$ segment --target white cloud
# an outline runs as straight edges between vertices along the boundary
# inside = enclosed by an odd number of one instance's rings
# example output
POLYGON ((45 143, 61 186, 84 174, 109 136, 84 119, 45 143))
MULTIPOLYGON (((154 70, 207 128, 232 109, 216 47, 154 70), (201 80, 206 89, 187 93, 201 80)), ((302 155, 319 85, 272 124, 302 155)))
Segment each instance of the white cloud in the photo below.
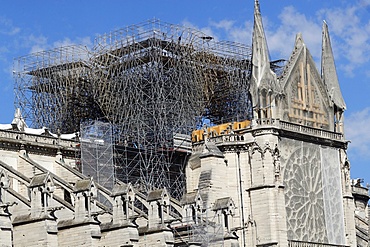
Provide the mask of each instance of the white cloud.
POLYGON ((71 38, 64 38, 66 39, 55 41, 57 42, 54 42, 52 46, 55 47, 61 47, 74 45, 74 43, 69 39, 71 38))
POLYGON ((357 2, 357 5, 351 5, 345 8, 336 7, 319 11, 319 16, 326 19, 334 38, 336 39, 339 50, 338 55, 346 60, 347 64, 345 70, 348 75, 353 75, 355 70, 359 67, 370 61, 370 21, 368 21, 368 12, 363 13, 363 9, 370 4, 370 0, 357 2))
MULTIPOLYGON (((34 59, 34 61, 44 59, 40 54, 35 54, 41 52, 48 52, 57 48, 63 47, 63 49, 60 49, 61 55, 57 55, 52 59, 56 59, 52 62, 57 62, 57 59, 71 59, 67 55, 71 55, 73 52, 74 58, 79 57, 85 59, 88 55, 88 50, 92 47, 92 43, 90 37, 78 37, 72 40, 70 38, 66 38, 52 42, 46 37, 47 36, 30 34, 31 35, 22 35, 13 40, 15 48, 11 51, 17 50, 17 53, 22 52, 23 56, 27 56, 29 54, 34 54, 29 57, 30 60, 25 59, 22 57, 15 57, 15 61, 12 65, 11 61, 5 61, 3 67, 6 68, 4 72, 9 75, 10 79, 12 76, 12 71, 18 71, 23 70, 23 64, 28 63, 34 59), (87 50, 83 47, 81 49, 73 47, 70 48, 66 46, 83 46, 87 47, 87 50)), ((0 47, 0 62, 2 59, 2 53, 7 51, 6 47, 0 47)))
POLYGON ((351 142, 349 147, 352 152, 361 156, 364 157, 370 158, 370 133, 369 129, 370 117, 370 106, 361 111, 350 114, 345 120, 345 127, 346 139, 350 140, 351 142))
POLYGON ((219 29, 223 29, 227 31, 228 31, 234 28, 233 26, 235 22, 231 20, 222 20, 218 22, 213 21, 211 22, 211 26, 212 26, 219 29))
MULTIPOLYGON (((308 19, 305 15, 300 13, 293 7, 290 6, 289 7, 285 7, 279 17, 281 21, 280 25, 272 27, 269 22, 267 17, 263 16, 263 18, 269 49, 274 58, 288 58, 292 51, 296 34, 302 31, 303 35, 303 38, 308 46, 314 57, 317 58, 320 56, 321 48, 321 24, 315 20, 308 19), (286 42, 281 42, 283 40, 286 42)), ((211 21, 208 27, 202 28, 200 29, 187 21, 182 22, 185 25, 200 30, 216 38, 217 41, 221 36, 223 40, 228 40, 249 45, 252 43, 252 39, 253 21, 247 21, 241 26, 239 26, 232 20, 225 19, 217 22, 211 21)))
POLYGON ((244 26, 240 27, 236 27, 230 30, 229 33, 229 39, 234 41, 240 43, 244 44, 249 45, 252 43, 252 35, 253 23, 249 22, 245 22, 244 26))
POLYGON ((11 36, 16 34, 20 32, 21 29, 18 27, 14 26, 12 20, 9 19, 2 16, 0 16, 0 34, 6 35, 10 35, 11 36))
POLYGON ((91 37, 87 36, 88 37, 78 37, 76 40, 76 42, 77 44, 85 46, 89 48, 92 48, 93 44, 92 39, 91 41, 91 37))
POLYGON ((274 54, 283 58, 288 58, 292 52, 294 43, 294 39, 297 33, 302 33, 303 39, 307 45, 311 53, 316 59, 320 56, 321 48, 321 26, 316 20, 312 20, 308 18, 303 14, 298 12, 294 7, 288 6, 283 9, 279 16, 281 23, 278 28, 270 29, 269 25, 265 26, 268 45, 269 45, 270 53, 274 54), (280 42, 283 40, 285 42, 280 42))
POLYGON ((357 67, 353 64, 349 63, 345 64, 341 64, 338 66, 336 67, 338 68, 342 71, 344 71, 347 77, 353 78, 355 77, 355 73, 354 72, 356 68, 357 67))
POLYGON ((42 35, 36 36, 32 34, 24 38, 23 39, 22 47, 26 48, 30 48, 30 53, 40 52, 48 48, 47 41, 48 41, 46 37, 42 35))
POLYGON ((182 22, 182 25, 188 27, 198 30, 209 36, 213 37, 217 41, 223 40, 227 40, 244 44, 249 45, 251 44, 251 34, 253 23, 251 22, 247 22, 241 27, 235 25, 235 21, 225 19, 217 22, 215 21, 210 21, 209 26, 203 27, 199 27, 192 23, 186 20, 182 22))
MULTIPOLYGON (((11 93, 11 89, 12 90, 14 85, 12 80, 8 80, 4 78, 4 83, 2 85, 2 92, 11 93)), ((3 68, 2 71, 10 77, 8 78, 12 78, 13 76, 13 65, 9 64, 8 65, 8 66, 3 68)))
POLYGON ((6 53, 9 53, 9 49, 5 46, 0 46, 0 60, 2 61, 6 61, 6 53))
POLYGON ((370 79, 370 70, 368 68, 365 72, 366 77, 369 77, 370 79))
POLYGON ((360 7, 365 8, 370 5, 370 0, 361 0, 359 4, 360 7))
POLYGON ((195 25, 192 23, 186 20, 182 22, 182 24, 183 26, 188 27, 193 29, 198 30, 204 33, 205 35, 213 37, 216 41, 217 40, 219 39, 217 33, 216 35, 215 30, 213 30, 211 26, 207 27, 200 28, 195 25))
POLYGON ((233 20, 224 19, 219 21, 210 21, 209 26, 201 28, 188 21, 183 21, 181 25, 192 28, 196 30, 199 30, 205 34, 211 36, 217 41, 223 40, 227 40, 244 44, 250 45, 252 40, 252 32, 253 22, 249 21, 245 22, 243 26, 237 26, 233 20))
POLYGON ((67 46, 71 46, 80 45, 85 46, 89 48, 93 47, 92 46, 92 42, 90 37, 78 37, 74 40, 69 39, 71 38, 65 38, 62 40, 55 41, 52 46, 54 48, 67 46))
POLYGON ((33 35, 29 35, 25 40, 24 46, 26 47, 30 47, 30 52, 28 53, 34 53, 52 49, 62 47, 80 45, 90 48, 92 47, 92 42, 90 37, 77 37, 74 41, 69 38, 64 38, 63 40, 59 40, 55 41, 52 43, 48 42, 48 39, 44 36, 43 35, 37 36, 33 35))

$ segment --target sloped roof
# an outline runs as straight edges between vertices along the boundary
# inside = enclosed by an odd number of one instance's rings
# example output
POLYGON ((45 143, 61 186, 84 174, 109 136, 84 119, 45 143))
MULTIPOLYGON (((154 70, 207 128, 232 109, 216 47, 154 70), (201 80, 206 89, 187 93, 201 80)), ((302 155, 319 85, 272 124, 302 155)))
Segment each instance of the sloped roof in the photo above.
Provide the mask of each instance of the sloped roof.
POLYGON ((166 193, 167 195, 167 191, 164 189, 160 189, 156 190, 149 192, 147 199, 148 202, 157 200, 162 199, 162 198, 166 193))
POLYGON ((184 194, 180 202, 181 204, 182 205, 191 204, 196 202, 199 194, 197 191, 193 191, 195 192, 191 192, 184 194))
POLYGON ((29 187, 31 188, 41 186, 45 184, 50 176, 50 174, 48 173, 41 173, 43 174, 38 174, 33 177, 30 183, 29 187))
POLYGON ((234 204, 231 198, 232 197, 224 197, 226 198, 221 198, 216 200, 214 206, 213 205, 213 210, 218 210, 228 208, 231 206, 235 205, 234 204))
POLYGON ((128 193, 130 189, 133 190, 133 188, 131 184, 130 183, 128 184, 115 184, 112 190, 112 196, 114 196, 123 195, 128 193))
POLYGON ((75 185, 73 189, 74 192, 78 192, 91 190, 90 189, 92 181, 91 179, 84 179, 82 180, 78 180, 75 185))
POLYGON ((204 146, 204 149, 203 153, 199 156, 199 158, 203 158, 211 156, 215 157, 224 158, 224 156, 223 154, 213 142, 206 142, 204 146))

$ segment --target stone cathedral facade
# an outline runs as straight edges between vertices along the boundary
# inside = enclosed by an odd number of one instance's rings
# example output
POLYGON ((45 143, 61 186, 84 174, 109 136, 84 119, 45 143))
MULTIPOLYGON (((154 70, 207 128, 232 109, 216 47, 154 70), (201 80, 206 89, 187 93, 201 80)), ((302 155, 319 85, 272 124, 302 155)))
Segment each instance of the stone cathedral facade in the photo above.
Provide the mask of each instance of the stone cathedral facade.
POLYGON ((277 75, 272 70, 258 1, 255 1, 251 84, 249 93, 253 103, 253 119, 207 127, 193 132, 191 136, 192 146, 191 155, 185 169, 186 175, 186 190, 181 202, 171 198, 166 188, 159 188, 144 195, 132 186, 118 181, 110 191, 78 171, 75 156, 79 143, 75 135, 54 135, 46 129, 29 129, 17 110, 12 124, 0 126, 0 246, 217 246, 279 246, 284 247, 355 246, 369 246, 369 230, 368 189, 362 186, 360 180, 350 180, 350 164, 346 153, 348 141, 344 138, 343 113, 346 108, 338 82, 327 24, 323 22, 321 70, 317 68, 301 34, 297 34, 292 53, 281 74, 277 75))

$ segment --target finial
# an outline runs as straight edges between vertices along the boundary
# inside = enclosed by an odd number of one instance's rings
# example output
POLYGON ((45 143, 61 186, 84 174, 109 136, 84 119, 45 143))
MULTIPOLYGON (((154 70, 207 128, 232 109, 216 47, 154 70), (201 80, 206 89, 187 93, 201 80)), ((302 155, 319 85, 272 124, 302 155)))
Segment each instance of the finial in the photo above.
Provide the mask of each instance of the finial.
POLYGON ((260 5, 258 0, 255 0, 255 13, 258 13, 256 12, 260 13, 260 5))

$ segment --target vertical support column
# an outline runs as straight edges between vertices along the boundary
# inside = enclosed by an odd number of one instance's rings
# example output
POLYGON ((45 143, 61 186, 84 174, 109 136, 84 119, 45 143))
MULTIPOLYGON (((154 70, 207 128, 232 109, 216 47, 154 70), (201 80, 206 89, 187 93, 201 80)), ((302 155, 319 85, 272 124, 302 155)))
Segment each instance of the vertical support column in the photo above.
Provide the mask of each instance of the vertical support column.
POLYGON ((260 134, 255 137, 255 142, 254 155, 251 151, 250 163, 252 180, 250 185, 245 189, 249 196, 250 205, 249 208, 250 214, 248 218, 247 238, 251 241, 255 241, 255 245, 268 246, 288 246, 287 237, 287 233, 285 205, 284 187, 280 182, 279 177, 280 175, 278 143, 278 137, 271 132, 267 134, 260 134))
MULTIPOLYGON (((0 201, 0 238, 2 246, 12 246, 12 238, 13 240, 12 233, 13 229, 10 217, 11 215, 8 210, 8 207, 12 204, 5 203, 1 203, 0 201)), ((1 191, 1 187, 0 189, 1 191)))
POLYGON ((142 246, 148 246, 156 243, 161 246, 173 246, 174 242, 174 237, 171 229, 169 229, 165 223, 169 212, 169 197, 168 193, 166 189, 162 189, 149 192, 147 200, 149 204, 148 213, 148 228, 145 233, 145 238, 141 243, 142 246))
POLYGON ((9 179, 6 173, 1 170, 0 171, 0 241, 3 246, 12 246, 12 225, 10 215, 11 217, 10 211, 9 213, 8 207, 13 205, 16 203, 11 203, 7 201, 6 195, 6 191, 9 187, 9 179))

